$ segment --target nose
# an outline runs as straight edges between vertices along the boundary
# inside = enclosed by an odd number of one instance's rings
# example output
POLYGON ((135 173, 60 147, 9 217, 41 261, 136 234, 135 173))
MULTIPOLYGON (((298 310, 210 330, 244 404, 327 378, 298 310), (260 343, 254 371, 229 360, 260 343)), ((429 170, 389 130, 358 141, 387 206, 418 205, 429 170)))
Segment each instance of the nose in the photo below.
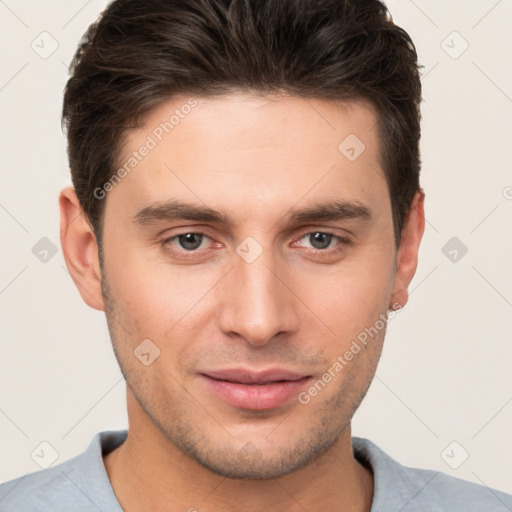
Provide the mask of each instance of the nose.
POLYGON ((299 317, 297 313, 298 300, 289 286, 284 262, 276 263, 270 249, 265 249, 255 261, 249 262, 235 254, 234 259, 234 267, 228 274, 223 282, 219 321, 220 327, 223 332, 232 336, 236 335, 240 336, 253 346, 263 346, 279 334, 293 332, 297 329, 299 317))

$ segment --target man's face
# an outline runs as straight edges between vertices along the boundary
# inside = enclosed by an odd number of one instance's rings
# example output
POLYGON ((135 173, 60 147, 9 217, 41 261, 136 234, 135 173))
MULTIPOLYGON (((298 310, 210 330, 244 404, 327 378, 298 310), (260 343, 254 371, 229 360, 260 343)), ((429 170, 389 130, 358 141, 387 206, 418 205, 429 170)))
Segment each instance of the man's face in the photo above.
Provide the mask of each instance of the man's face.
POLYGON ((210 470, 229 477, 264 478, 281 476, 303 466, 330 448, 345 430, 372 380, 381 351, 385 328, 381 319, 391 305, 395 273, 395 252, 390 199, 380 159, 375 112, 365 103, 349 103, 275 96, 263 98, 235 94, 216 98, 196 98, 197 106, 182 109, 189 97, 172 100, 155 110, 140 129, 130 132, 120 158, 123 165, 136 151, 137 165, 107 194, 103 233, 104 264, 102 282, 106 315, 115 351, 132 396, 131 425, 150 421, 177 447, 210 470), (219 212, 229 224, 206 217, 178 218, 163 206, 172 201, 219 212), (346 203, 338 216, 292 216, 297 212, 335 203, 346 203), (167 134, 159 124, 169 120, 177 108, 181 115, 173 119, 174 127, 167 134), (350 359, 344 356, 356 340, 360 350, 350 359), (360 334, 373 327, 364 345, 360 334), (293 374, 259 373, 267 370, 285 371, 293 374))

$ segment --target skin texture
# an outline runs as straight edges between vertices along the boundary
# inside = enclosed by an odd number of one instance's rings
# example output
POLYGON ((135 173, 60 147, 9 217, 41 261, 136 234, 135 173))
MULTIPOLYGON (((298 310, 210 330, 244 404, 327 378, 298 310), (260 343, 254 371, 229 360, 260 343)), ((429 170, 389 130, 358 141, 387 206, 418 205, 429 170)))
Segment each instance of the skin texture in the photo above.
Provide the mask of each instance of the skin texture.
MULTIPOLYGON (((279 367, 318 379, 349 349, 353 341, 393 305, 406 305, 408 286, 416 270, 418 249, 424 229, 424 191, 417 192, 402 233, 400 250, 395 250, 389 193, 380 163, 376 113, 370 104, 360 101, 344 102, 273 95, 264 97, 236 93, 203 99, 160 140, 136 166, 106 194, 103 233, 104 262, 101 270, 96 240, 71 187, 63 190, 60 195, 62 244, 67 266, 86 304, 106 313, 114 350, 126 380, 129 427, 127 442, 103 458, 116 495, 125 510, 269 511, 371 510, 373 475, 353 458, 350 421, 372 381, 382 349, 385 327, 363 347, 307 405, 295 398, 271 410, 252 410, 230 405, 209 390, 200 374, 208 370, 240 367, 258 370, 279 367), (209 221, 160 219, 139 223, 133 220, 139 210, 172 199, 223 212, 231 221, 230 227, 209 221), (289 223, 289 211, 336 199, 368 206, 372 217, 289 223), (352 162, 337 147, 351 133, 365 144, 365 150, 352 162), (159 356, 147 366, 133 354, 145 338, 159 348, 159 356), (262 253, 250 263, 236 251, 241 247, 262 253), (347 244, 334 237, 314 242, 317 231, 347 238, 347 244), (203 233, 207 236, 185 239, 171 238, 188 233, 203 233)), ((144 144, 157 127, 190 99, 184 95, 157 107, 138 129, 128 132, 120 159, 121 165, 144 144)))

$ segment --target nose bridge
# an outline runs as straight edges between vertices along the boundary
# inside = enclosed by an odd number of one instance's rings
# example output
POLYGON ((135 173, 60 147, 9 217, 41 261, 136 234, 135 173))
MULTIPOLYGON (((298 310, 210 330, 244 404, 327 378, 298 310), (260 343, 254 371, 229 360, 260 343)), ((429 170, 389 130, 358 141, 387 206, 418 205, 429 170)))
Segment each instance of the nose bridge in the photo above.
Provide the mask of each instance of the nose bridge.
POLYGON ((233 270, 229 272, 228 279, 225 285, 225 291, 220 318, 221 328, 224 332, 237 333, 253 345, 261 345, 266 343, 279 333, 295 329, 297 319, 293 299, 293 295, 284 284, 285 279, 279 275, 281 267, 269 245, 265 245, 248 236, 237 248, 233 260, 233 270))

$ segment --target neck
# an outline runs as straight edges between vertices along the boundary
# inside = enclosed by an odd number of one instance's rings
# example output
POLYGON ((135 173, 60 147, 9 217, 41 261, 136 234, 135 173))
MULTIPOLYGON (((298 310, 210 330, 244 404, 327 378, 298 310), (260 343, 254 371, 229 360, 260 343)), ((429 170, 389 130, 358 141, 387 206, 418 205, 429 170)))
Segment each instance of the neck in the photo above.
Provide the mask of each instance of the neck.
POLYGON ((142 510, 182 510, 192 512, 233 512, 237 511, 264 512, 285 510, 289 512, 319 512, 325 510, 359 512, 370 512, 373 495, 373 476, 371 471, 360 464, 353 456, 350 424, 343 432, 331 448, 320 457, 301 469, 279 478, 264 480, 242 480, 226 478, 213 473, 182 452, 163 435, 149 420, 142 425, 131 423, 126 441, 114 451, 104 456, 105 467, 116 496, 125 512, 134 512, 142 510))

